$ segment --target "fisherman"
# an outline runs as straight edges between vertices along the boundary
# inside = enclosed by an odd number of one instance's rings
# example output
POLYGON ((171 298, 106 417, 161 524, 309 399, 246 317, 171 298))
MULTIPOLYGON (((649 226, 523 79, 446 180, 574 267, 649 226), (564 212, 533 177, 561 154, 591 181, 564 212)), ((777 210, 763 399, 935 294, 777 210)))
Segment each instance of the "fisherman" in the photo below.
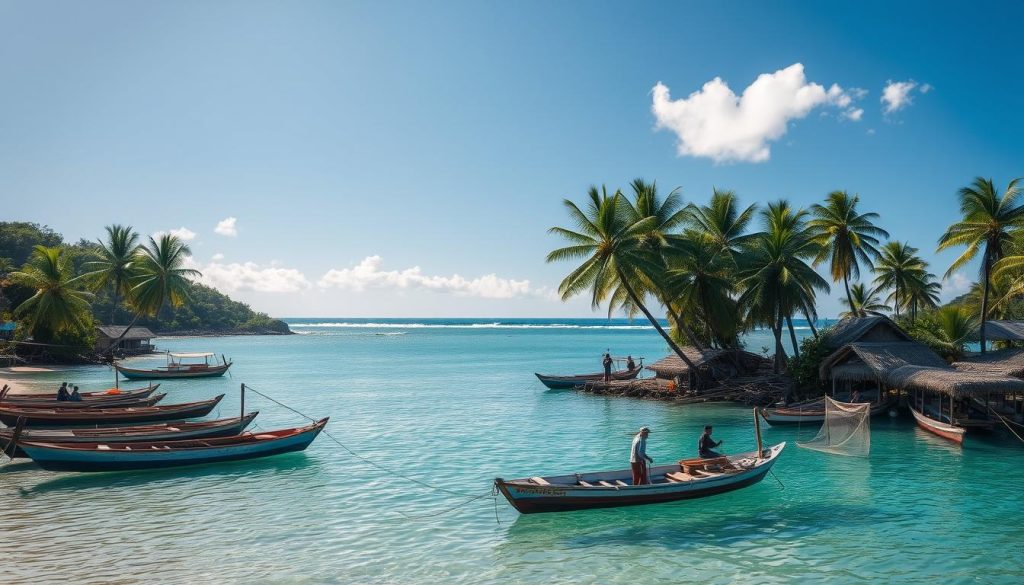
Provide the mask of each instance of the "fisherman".
POLYGON ((70 395, 67 389, 67 382, 63 382, 59 389, 57 393, 57 401, 67 401, 70 399, 70 395))
POLYGON ((653 459, 646 454, 647 439, 650 432, 649 427, 643 426, 633 439, 631 449, 630 461, 632 472, 632 479, 633 485, 645 485, 650 484, 648 469, 648 464, 653 464, 653 459))
POLYGON ((605 353, 603 361, 604 375, 604 381, 608 383, 611 379, 611 369, 613 361, 609 353, 605 353))
POLYGON ((627 357, 626 366, 627 371, 631 371, 635 369, 636 365, 631 355, 628 355, 627 357))
POLYGON ((79 386, 75 385, 69 397, 69 401, 74 401, 78 402, 82 401, 82 397, 79 391, 79 386))
POLYGON ((722 444, 721 440, 716 442, 711 438, 712 429, 712 425, 705 425, 704 431, 700 437, 698 447, 698 456, 703 459, 717 458, 723 455, 713 450, 722 444))
POLYGON ((859 389, 855 389, 851 395, 850 399, 850 403, 860 403, 862 398, 861 393, 859 389))

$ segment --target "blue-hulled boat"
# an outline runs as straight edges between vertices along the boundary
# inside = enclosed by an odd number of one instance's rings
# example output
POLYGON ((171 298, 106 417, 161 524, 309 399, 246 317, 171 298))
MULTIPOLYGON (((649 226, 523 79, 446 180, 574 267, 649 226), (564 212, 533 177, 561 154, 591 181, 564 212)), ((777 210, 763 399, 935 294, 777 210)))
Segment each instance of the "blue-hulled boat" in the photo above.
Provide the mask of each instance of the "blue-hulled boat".
POLYGON ((118 373, 128 379, 169 379, 215 377, 223 375, 233 364, 221 355, 221 364, 217 363, 215 354, 207 352, 202 353, 167 353, 167 366, 147 369, 131 368, 115 363, 114 366, 118 373), (202 363, 189 363, 184 360, 203 359, 202 363), (210 358, 214 358, 211 364, 210 358))
POLYGON ((188 403, 139 407, 69 408, 23 408, 0 405, 0 422, 12 427, 22 419, 26 426, 63 426, 108 425, 177 420, 207 416, 225 396, 221 394, 213 399, 188 403))
POLYGON ((18 440, 16 445, 41 467, 48 470, 90 472, 165 468, 249 459, 305 450, 324 428, 329 419, 325 418, 307 426, 255 433, 247 432, 235 436, 197 440, 134 442, 54 443, 18 440))

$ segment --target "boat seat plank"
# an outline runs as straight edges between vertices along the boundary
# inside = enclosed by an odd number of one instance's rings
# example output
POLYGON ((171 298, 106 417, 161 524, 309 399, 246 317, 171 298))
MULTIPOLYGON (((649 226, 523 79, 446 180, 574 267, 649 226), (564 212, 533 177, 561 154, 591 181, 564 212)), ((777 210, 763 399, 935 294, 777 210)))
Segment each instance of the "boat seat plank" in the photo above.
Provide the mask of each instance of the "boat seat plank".
POLYGON ((619 486, 627 486, 628 484, 621 480, 615 480, 615 484, 619 486))
POLYGON ((581 479, 578 482, 579 485, 585 487, 594 487, 593 484, 587 482, 581 479))
POLYGON ((534 483, 545 486, 551 485, 550 483, 543 478, 538 476, 534 476, 536 477, 531 477, 529 480, 534 483))
POLYGON ((610 487, 615 487, 615 485, 607 481, 603 480, 602 480, 598 482, 601 486, 610 487))
POLYGON ((669 480, 675 482, 683 482, 691 480, 695 478, 691 475, 683 472, 670 472, 665 474, 665 478, 669 480))

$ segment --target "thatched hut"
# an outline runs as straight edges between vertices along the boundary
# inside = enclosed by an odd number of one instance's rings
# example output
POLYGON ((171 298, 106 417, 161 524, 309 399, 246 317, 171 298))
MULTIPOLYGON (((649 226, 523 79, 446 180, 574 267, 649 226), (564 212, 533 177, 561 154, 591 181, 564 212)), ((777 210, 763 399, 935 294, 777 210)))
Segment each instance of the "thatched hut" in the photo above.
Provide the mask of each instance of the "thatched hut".
POLYGON ((961 370, 995 373, 1006 376, 1020 377, 1024 378, 1024 349, 1012 348, 982 354, 972 355, 959 362, 955 362, 953 366, 961 370))
MULTIPOLYGON (((766 359, 756 354, 740 350, 706 349, 698 349, 691 346, 686 346, 681 348, 688 359, 710 379, 718 381, 744 375, 757 370, 766 359)), ((677 355, 673 353, 646 367, 655 373, 655 377, 660 379, 681 381, 691 387, 694 381, 688 364, 677 355)))
POLYGON ((945 361, 925 345, 912 341, 897 341, 895 342, 856 342, 847 344, 828 356, 819 367, 819 375, 822 380, 830 380, 835 388, 836 382, 873 382, 879 385, 884 381, 887 373, 898 367, 909 365, 943 368, 949 367, 945 361))
POLYGON ((1014 320, 990 320, 985 322, 985 328, 986 338, 991 341, 1024 341, 1024 321, 1014 320))
POLYGON ((155 349, 151 342, 156 336, 148 328, 139 326, 132 327, 125 333, 126 326, 109 325, 96 327, 96 338, 95 347, 96 351, 109 351, 111 343, 120 337, 114 351, 123 355, 131 355, 149 353, 155 349))
POLYGON ((857 342, 881 343, 886 342, 913 342, 914 340, 893 321, 885 316, 868 316, 866 317, 847 317, 832 325, 825 337, 824 344, 829 350, 837 350, 846 345, 857 342))

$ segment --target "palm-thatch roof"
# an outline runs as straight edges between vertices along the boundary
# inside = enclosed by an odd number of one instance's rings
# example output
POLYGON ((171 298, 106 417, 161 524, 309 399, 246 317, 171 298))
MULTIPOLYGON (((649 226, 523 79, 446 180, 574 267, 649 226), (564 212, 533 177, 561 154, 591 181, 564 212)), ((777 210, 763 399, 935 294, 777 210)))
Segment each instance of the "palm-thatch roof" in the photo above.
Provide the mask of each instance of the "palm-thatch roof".
POLYGON ((962 361, 953 363, 954 368, 964 370, 986 372, 1005 376, 1024 377, 1024 349, 1012 348, 967 357, 962 361))
POLYGON ((902 366, 911 365, 940 368, 949 368, 948 364, 932 350, 921 343, 910 341, 896 342, 859 342, 847 344, 823 360, 819 368, 820 379, 849 380, 867 380, 882 381, 888 372, 902 366))
MULTIPOLYGON (((147 327, 135 326, 130 329, 121 340, 139 340, 152 339, 156 337, 147 327)), ((106 326, 97 326, 96 329, 101 336, 111 340, 118 338, 125 330, 127 326, 110 325, 106 326)))
POLYGON ((985 323, 985 332, 988 340, 1019 341, 1024 340, 1024 321, 1014 320, 990 320, 985 323))
MULTIPOLYGON (((724 366, 734 371, 737 360, 743 369, 753 370, 766 359, 752 352, 717 349, 700 349, 690 346, 685 346, 680 348, 684 354, 697 367, 703 370, 711 370, 724 366)), ((680 376, 687 376, 691 369, 680 357, 673 353, 647 366, 647 369, 654 371, 658 378, 670 379, 680 376)))
POLYGON ((957 397, 980 395, 991 393, 1000 394, 1011 392, 1024 392, 1024 380, 1000 375, 953 368, 954 367, 939 368, 911 365, 905 365, 888 372, 885 379, 889 386, 902 389, 931 391, 957 397))
POLYGON ((862 317, 849 317, 842 319, 833 325, 825 337, 824 344, 828 349, 835 350, 852 343, 859 342, 888 342, 913 341, 911 337, 889 318, 881 315, 862 317))

